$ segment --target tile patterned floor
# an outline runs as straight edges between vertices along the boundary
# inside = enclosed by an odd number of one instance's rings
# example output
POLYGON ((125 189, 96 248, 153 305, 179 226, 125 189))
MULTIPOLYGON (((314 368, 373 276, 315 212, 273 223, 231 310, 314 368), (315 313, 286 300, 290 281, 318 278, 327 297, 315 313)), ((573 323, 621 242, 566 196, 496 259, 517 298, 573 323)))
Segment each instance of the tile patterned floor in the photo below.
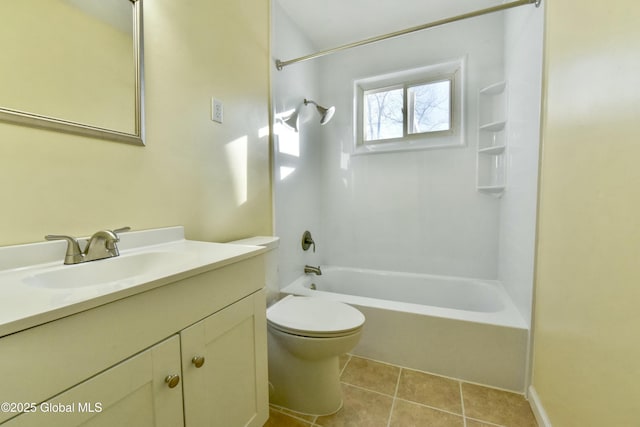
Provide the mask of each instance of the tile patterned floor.
POLYGON ((344 407, 334 415, 317 417, 294 413, 285 409, 271 406, 270 417, 264 427, 462 427, 537 427, 536 422, 527 401, 520 395, 467 383, 354 356, 345 355, 341 360, 342 368, 341 379, 344 395, 344 407))

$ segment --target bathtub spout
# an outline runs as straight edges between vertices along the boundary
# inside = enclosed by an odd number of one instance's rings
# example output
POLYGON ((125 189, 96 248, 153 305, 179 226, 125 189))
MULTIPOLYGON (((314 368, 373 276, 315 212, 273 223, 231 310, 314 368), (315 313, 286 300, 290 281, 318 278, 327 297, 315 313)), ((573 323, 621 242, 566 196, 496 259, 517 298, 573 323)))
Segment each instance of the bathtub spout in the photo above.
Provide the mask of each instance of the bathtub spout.
POLYGON ((304 273, 307 274, 312 273, 318 275, 322 275, 322 270, 321 272, 320 266, 316 267, 305 265, 304 269, 304 273))

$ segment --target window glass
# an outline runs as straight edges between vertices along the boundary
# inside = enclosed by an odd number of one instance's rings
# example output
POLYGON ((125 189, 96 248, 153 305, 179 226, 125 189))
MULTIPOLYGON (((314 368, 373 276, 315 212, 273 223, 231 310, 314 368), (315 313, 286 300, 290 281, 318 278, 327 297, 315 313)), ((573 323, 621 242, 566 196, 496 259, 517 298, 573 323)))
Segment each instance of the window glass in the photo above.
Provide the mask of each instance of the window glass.
POLYGON ((407 91, 409 112, 408 133, 413 134, 443 131, 447 131, 451 129, 451 80, 445 80, 444 81, 434 82, 409 87, 407 91))
POLYGON ((364 113, 363 122, 364 140, 369 141, 403 137, 403 88, 396 88, 398 89, 371 91, 364 92, 364 113))
POLYGON ((362 154, 460 146, 465 145, 465 121, 464 116, 465 90, 465 58, 458 58, 450 61, 421 67, 362 78, 354 81, 353 148, 354 154, 362 154))

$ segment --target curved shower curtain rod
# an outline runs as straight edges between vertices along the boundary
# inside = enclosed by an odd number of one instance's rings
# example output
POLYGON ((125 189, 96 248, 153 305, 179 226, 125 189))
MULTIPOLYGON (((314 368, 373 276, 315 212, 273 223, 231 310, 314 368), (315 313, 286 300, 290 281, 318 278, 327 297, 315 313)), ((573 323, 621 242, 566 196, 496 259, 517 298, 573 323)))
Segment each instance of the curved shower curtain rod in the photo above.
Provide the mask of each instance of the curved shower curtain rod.
POLYGON ((308 55, 285 61, 276 59, 276 68, 281 71, 285 66, 335 53, 344 50, 365 45, 423 30, 446 24, 470 18, 529 4, 535 4, 536 8, 540 6, 542 0, 519 0, 512 2, 448 18, 390 33, 366 39, 334 48, 321 51, 308 55))

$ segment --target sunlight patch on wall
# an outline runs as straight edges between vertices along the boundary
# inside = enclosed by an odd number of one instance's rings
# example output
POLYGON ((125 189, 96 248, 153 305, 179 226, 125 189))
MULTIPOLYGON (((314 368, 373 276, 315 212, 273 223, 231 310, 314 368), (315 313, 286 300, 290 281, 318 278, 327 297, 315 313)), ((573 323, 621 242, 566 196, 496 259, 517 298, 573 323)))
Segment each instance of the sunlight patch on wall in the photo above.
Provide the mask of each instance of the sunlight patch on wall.
POLYGON ((230 168, 230 173, 233 183, 233 187, 237 205, 240 206, 246 202, 248 198, 248 180, 247 175, 248 169, 247 165, 248 161, 248 138, 246 135, 228 143, 225 147, 227 162, 230 168))
POLYGON ((288 177, 291 174, 297 169, 293 167, 282 166, 279 168, 280 178, 281 181, 288 177))
POLYGON ((274 132, 277 137, 277 141, 278 153, 290 155, 296 157, 300 157, 300 144, 299 133, 288 127, 279 123, 274 126, 274 132))
MULTIPOLYGON (((277 158, 277 162, 281 164, 283 163, 296 164, 300 156, 300 140, 298 132, 282 122, 283 118, 290 116, 296 110, 290 110, 276 115, 276 121, 273 128, 275 146, 277 158)), ((282 181, 292 174, 297 168, 293 166, 278 166, 279 176, 279 180, 282 181)))
POLYGON ((340 164, 341 169, 346 171, 349 170, 350 160, 350 154, 348 153, 341 152, 340 155, 340 164))

